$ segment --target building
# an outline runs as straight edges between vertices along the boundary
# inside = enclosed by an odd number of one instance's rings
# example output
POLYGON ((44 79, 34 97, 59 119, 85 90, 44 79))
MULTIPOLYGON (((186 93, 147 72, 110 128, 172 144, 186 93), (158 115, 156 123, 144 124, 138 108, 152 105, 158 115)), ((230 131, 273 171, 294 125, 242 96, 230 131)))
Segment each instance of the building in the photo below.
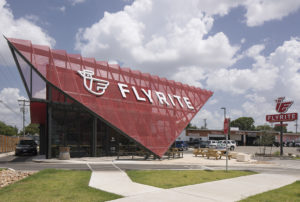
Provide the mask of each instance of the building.
MULTIPOLYGON (((194 139, 199 139, 204 141, 211 140, 222 140, 226 139, 226 137, 223 130, 219 130, 197 129, 187 129, 186 132, 185 137, 181 137, 181 138, 186 140, 187 139, 190 141, 194 139)), ((235 130, 231 130, 230 133, 229 139, 234 140, 239 144, 237 145, 245 145, 243 146, 255 145, 257 140, 261 138, 264 133, 263 131, 251 131, 235 130)), ((298 133, 283 133, 283 142, 300 142, 300 134, 298 133)), ((280 142, 280 132, 272 131, 267 133, 275 136, 275 142, 280 142)))
POLYGON ((68 54, 62 50, 53 50, 46 46, 32 44, 30 41, 11 38, 7 40, 30 101, 31 123, 40 123, 40 152, 49 158, 56 157, 59 151, 59 147, 66 146, 70 147, 70 156, 102 156, 113 155, 130 145, 135 145, 138 149, 152 154, 158 157, 162 157, 169 147, 176 139, 187 125, 211 96, 212 92, 163 78, 127 68, 121 68, 117 65, 112 65, 102 61, 97 61, 93 58, 86 58, 76 54, 68 54))

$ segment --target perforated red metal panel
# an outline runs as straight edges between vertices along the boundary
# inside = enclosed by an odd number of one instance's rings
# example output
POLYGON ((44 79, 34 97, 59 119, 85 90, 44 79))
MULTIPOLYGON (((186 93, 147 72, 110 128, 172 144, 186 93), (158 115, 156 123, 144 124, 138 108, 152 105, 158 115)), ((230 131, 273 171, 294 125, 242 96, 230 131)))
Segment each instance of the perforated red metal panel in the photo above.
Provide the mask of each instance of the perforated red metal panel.
POLYGON ((117 65, 110 65, 106 62, 101 61, 97 61, 93 58, 85 58, 75 54, 68 54, 62 50, 52 50, 47 46, 34 45, 29 41, 14 39, 9 39, 13 46, 18 49, 37 70, 51 83, 93 111, 132 138, 159 156, 162 156, 200 109, 213 93, 209 91, 194 87, 170 80, 138 71, 131 70, 128 68, 121 68, 117 65), (83 84, 86 78, 86 86, 83 84))
POLYGON ((31 102, 30 105, 31 121, 31 123, 44 124, 46 123, 46 108, 47 108, 45 103, 37 102, 31 102))

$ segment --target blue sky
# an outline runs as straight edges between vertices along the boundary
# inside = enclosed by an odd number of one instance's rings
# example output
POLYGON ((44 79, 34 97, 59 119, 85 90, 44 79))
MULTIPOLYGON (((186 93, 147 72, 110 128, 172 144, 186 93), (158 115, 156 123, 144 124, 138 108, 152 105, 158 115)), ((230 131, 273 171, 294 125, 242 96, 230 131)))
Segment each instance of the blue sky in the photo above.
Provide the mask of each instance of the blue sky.
MULTIPOLYGON (((126 0, 58 0, 54 1, 38 0, 19 1, 15 0, 0 0, 0 27, 1 33, 8 37, 13 37, 31 40, 35 43, 48 45, 56 49, 64 49, 71 53, 79 53, 85 56, 94 57, 98 60, 107 60, 112 63, 117 62, 122 66, 126 66, 163 77, 214 91, 214 95, 198 114, 192 122, 198 126, 203 126, 203 119, 207 119, 208 128, 214 129, 222 128, 223 111, 219 108, 226 107, 228 116, 233 119, 243 116, 254 117, 256 126, 265 124, 265 115, 275 113, 275 98, 282 96, 295 101, 289 112, 297 112, 300 106, 300 28, 299 24, 300 14, 300 1, 294 0, 273 1, 269 0, 252 1, 244 0, 231 1, 203 0, 180 1, 168 0, 140 0, 136 1, 126 0)), ((4 39, 0 39, 0 99, 12 108, 17 110, 15 114, 0 104, 0 119, 6 123, 21 126, 21 119, 16 117, 19 112, 16 100, 21 97, 27 97, 4 39)), ((289 123, 289 130, 295 131, 294 123, 289 123)))

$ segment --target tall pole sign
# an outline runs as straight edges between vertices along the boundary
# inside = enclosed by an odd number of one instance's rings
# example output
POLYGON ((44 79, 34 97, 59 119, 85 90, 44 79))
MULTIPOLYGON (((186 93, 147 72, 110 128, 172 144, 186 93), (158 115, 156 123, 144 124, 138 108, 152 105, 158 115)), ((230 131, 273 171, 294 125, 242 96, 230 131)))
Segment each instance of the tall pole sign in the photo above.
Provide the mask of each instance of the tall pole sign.
POLYGON ((281 129, 280 134, 280 154, 282 157, 283 153, 283 126, 287 125, 282 123, 285 122, 294 121, 298 119, 298 113, 286 113, 291 106, 294 102, 292 101, 288 101, 284 102, 285 97, 280 97, 275 100, 276 104, 276 110, 279 114, 266 115, 266 121, 273 123, 274 122, 279 122, 280 124, 281 129))

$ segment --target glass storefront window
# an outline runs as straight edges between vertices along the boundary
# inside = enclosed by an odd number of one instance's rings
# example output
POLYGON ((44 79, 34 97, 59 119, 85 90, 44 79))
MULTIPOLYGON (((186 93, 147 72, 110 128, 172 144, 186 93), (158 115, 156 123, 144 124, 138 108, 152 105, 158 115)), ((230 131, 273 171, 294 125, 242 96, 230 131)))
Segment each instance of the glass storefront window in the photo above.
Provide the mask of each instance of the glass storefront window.
POLYGON ((17 59, 20 66, 20 68, 24 77, 26 87, 29 91, 30 93, 31 89, 31 68, 23 59, 17 52, 15 52, 16 54, 17 59))

